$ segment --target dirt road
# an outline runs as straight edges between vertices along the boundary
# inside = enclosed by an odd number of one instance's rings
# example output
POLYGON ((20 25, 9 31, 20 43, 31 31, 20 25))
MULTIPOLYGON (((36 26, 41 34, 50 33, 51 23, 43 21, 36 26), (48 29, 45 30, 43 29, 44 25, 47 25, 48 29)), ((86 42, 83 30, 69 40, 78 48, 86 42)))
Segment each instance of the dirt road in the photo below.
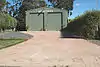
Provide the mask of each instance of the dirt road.
POLYGON ((100 46, 99 46, 95 44, 90 43, 85 40, 81 39, 75 39, 63 38, 65 39, 58 37, 60 36, 60 32, 50 31, 48 32, 23 32, 26 33, 33 35, 33 38, 23 43, 19 44, 15 46, 10 47, 2 50, 0 50, 0 66, 10 66, 27 67, 51 67, 55 65, 59 67, 63 65, 63 66, 74 67, 100 67, 100 46))

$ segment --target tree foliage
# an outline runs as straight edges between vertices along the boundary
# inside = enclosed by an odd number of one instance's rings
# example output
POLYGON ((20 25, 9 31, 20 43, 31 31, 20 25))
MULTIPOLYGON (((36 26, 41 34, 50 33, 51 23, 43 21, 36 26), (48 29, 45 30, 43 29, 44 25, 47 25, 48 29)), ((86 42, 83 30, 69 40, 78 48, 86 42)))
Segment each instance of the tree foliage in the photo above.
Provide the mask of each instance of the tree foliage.
POLYGON ((0 0, 0 11, 2 7, 3 8, 5 5, 6 4, 6 0, 0 0))
POLYGON ((63 8, 67 10, 73 10, 73 1, 75 0, 47 0, 50 1, 53 5, 54 7, 62 9, 60 8, 63 8))
POLYGON ((9 4, 11 3, 7 2, 5 1, 7 0, 0 0, 0 32, 1 30, 4 31, 7 29, 11 29, 16 27, 17 21, 15 18, 8 14, 8 9, 10 9, 9 4), (6 6, 6 8, 3 7, 6 6))
POLYGON ((0 32, 1 30, 4 31, 7 29, 11 29, 16 27, 17 21, 16 19, 12 17, 8 14, 4 12, 0 12, 0 32))
POLYGON ((6 9, 5 7, 6 12, 7 12, 14 17, 16 17, 18 15, 19 9, 19 8, 22 4, 22 1, 24 0, 12 0, 12 2, 7 1, 6 4, 6 9))

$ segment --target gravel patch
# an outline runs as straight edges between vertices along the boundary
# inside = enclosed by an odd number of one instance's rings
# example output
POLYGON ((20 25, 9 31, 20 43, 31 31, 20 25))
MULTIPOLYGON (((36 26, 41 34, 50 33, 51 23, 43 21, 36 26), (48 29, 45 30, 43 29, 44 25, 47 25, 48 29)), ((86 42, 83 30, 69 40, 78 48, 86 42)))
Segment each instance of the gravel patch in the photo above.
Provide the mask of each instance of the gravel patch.
POLYGON ((15 39, 29 39, 33 37, 32 35, 23 33, 21 32, 6 32, 4 33, 0 33, 0 39, 12 39, 10 38, 15 39))

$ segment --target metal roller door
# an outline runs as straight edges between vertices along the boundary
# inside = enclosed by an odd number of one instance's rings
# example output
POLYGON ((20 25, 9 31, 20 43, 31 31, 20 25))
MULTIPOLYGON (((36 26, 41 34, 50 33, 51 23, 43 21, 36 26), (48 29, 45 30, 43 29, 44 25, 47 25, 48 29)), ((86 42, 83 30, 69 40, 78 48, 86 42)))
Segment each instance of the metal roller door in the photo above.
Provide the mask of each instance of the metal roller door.
POLYGON ((35 14, 31 13, 30 12, 30 17, 29 22, 30 26, 29 24, 30 27, 28 28, 33 31, 39 31, 44 28, 43 27, 44 18, 43 14, 39 14, 41 15, 34 13, 35 14))
POLYGON ((61 22, 62 24, 61 20, 62 21, 61 17, 61 13, 48 13, 47 19, 48 19, 46 24, 47 26, 46 25, 47 30, 52 31, 59 31, 61 28, 61 22))

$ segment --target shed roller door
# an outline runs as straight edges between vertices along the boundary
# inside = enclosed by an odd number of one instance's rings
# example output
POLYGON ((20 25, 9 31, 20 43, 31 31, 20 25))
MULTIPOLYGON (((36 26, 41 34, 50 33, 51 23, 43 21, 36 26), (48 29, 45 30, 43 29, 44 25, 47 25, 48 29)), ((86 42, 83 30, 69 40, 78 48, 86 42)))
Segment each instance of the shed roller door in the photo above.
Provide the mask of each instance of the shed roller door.
POLYGON ((30 21, 29 25, 30 23, 29 27, 30 25, 30 30, 35 31, 40 31, 43 27, 43 14, 37 15, 39 14, 30 14, 30 21))
POLYGON ((59 31, 61 28, 61 13, 48 13, 48 17, 47 26, 47 30, 54 31, 59 31))

